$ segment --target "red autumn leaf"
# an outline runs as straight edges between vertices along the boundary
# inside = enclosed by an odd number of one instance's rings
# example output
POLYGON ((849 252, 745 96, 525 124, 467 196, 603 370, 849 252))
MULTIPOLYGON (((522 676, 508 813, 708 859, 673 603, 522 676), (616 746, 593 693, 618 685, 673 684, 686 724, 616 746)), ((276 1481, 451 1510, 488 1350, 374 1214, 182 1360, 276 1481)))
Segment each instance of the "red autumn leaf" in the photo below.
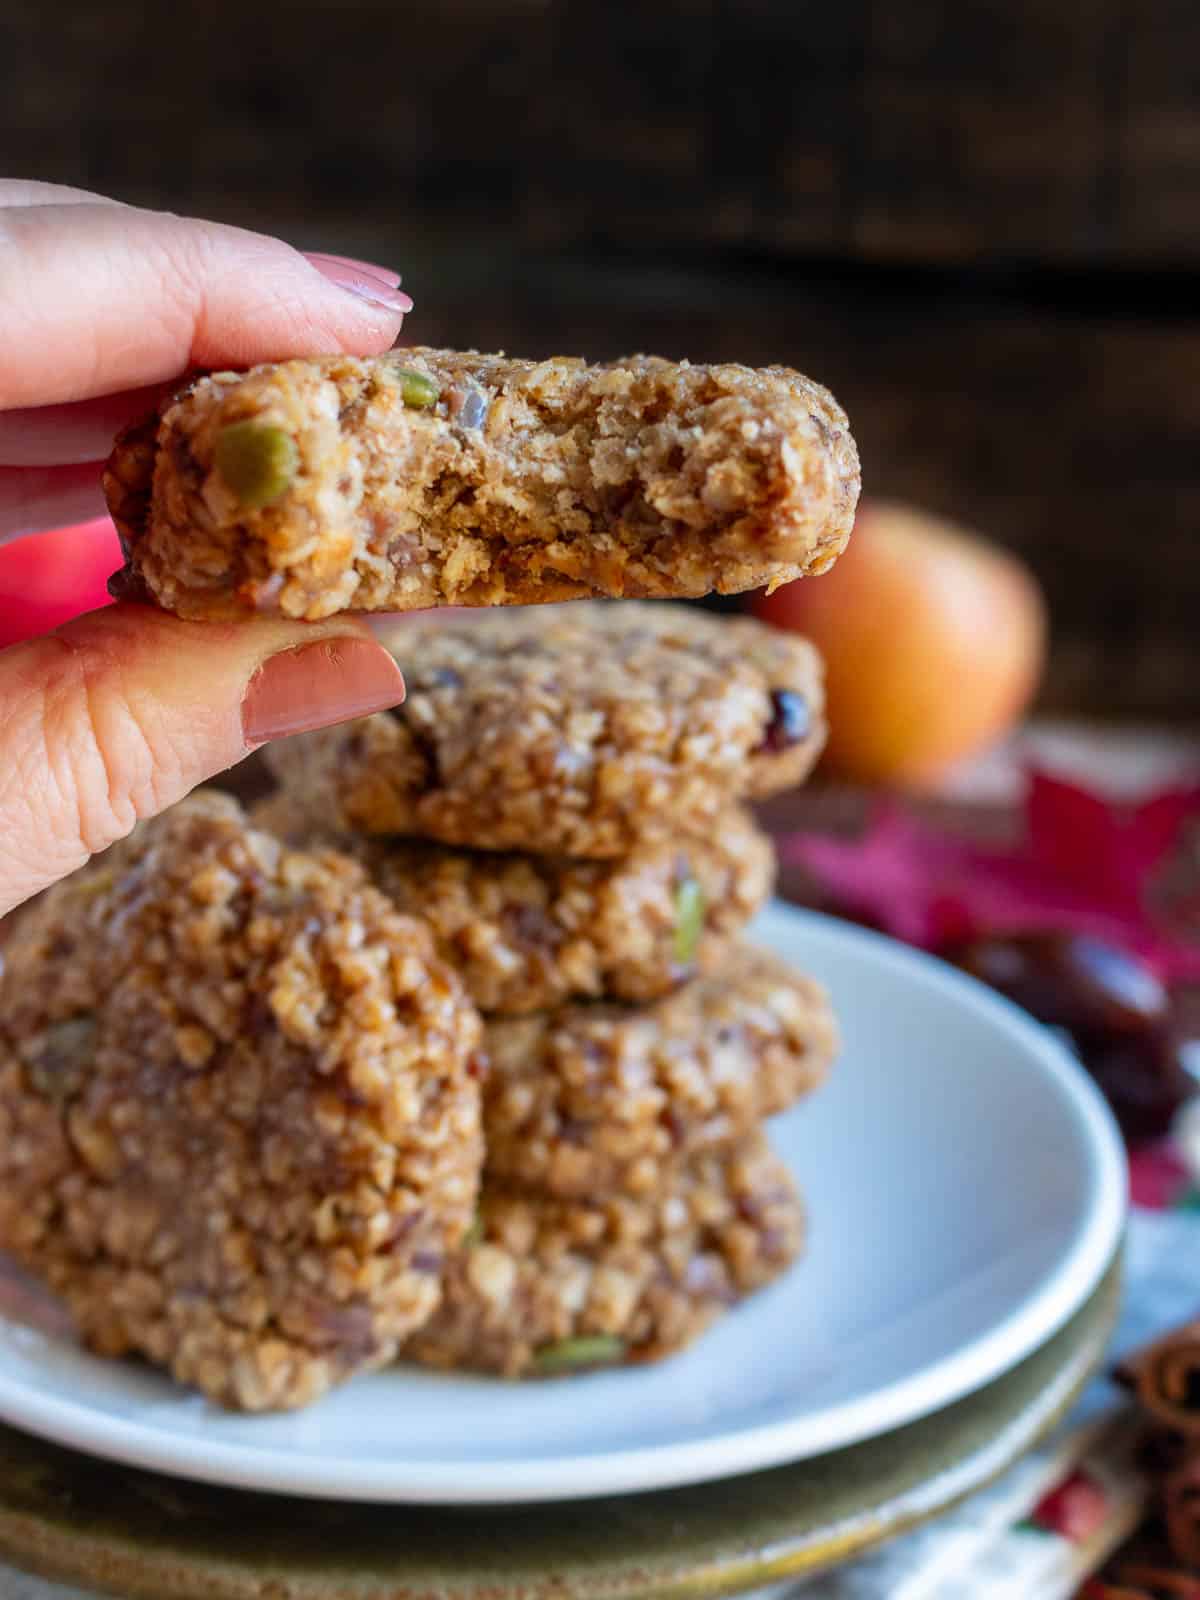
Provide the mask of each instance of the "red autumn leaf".
POLYGON ((1083 1471, 1078 1471, 1044 1496, 1035 1508, 1029 1520, 1038 1528, 1055 1533, 1074 1544, 1082 1544, 1103 1525, 1108 1511, 1108 1499, 1103 1489, 1083 1471))
POLYGON ((1102 896, 1112 907, 1138 912, 1148 879, 1169 854, 1186 819, 1200 812, 1200 787, 1165 791, 1136 806, 1120 806, 1074 785, 1035 771, 1030 778, 1026 810, 1030 856, 1051 874, 1085 893, 1102 896))
POLYGON ((868 921, 903 940, 935 951, 956 940, 990 934, 1066 931, 1108 940, 1142 957, 1166 980, 1200 978, 1200 938, 1165 924, 1153 904, 1154 879, 1188 824, 1200 818, 1200 787, 1169 790, 1136 807, 1122 806, 1058 779, 1034 772, 1028 785, 1024 839, 1009 849, 987 846, 933 828, 891 800, 879 803, 862 837, 852 840, 799 832, 780 839, 780 860, 807 869, 837 909, 868 921))
POLYGON ((1129 1152, 1129 1181, 1131 1202, 1140 1208, 1152 1210, 1171 1210, 1187 1193, 1191 1184, 1190 1171, 1169 1143, 1155 1143, 1129 1152))

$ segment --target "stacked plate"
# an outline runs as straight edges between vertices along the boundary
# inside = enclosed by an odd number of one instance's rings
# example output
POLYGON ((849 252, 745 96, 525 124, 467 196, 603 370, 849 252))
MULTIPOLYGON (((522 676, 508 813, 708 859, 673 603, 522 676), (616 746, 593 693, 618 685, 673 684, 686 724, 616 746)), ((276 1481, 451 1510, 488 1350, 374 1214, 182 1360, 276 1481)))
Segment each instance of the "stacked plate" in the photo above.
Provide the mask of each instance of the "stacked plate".
MULTIPOLYGON (((328 1572, 314 1562, 330 1517, 348 1568, 377 1595, 410 1595, 436 1580, 448 1593, 500 1595, 546 1581, 593 1596, 709 1584, 737 1587, 829 1561, 933 1509, 999 1470, 1046 1428, 1098 1360, 1111 1317, 1126 1190, 1121 1144, 1109 1112, 1088 1079, 1050 1035, 967 978, 865 931, 774 905, 750 933, 830 986, 845 1046, 828 1086, 777 1124, 776 1145, 803 1185, 812 1225, 807 1257, 780 1282, 733 1313, 689 1351, 662 1365, 539 1384, 444 1376, 402 1368, 355 1381, 306 1413, 266 1418, 227 1416, 147 1371, 92 1359, 68 1342, 14 1322, 0 1324, 0 1415, 17 1427, 95 1455, 188 1479, 359 1504, 298 1509, 288 1501, 248 1501, 181 1484, 166 1486, 179 1517, 177 1546, 159 1516, 153 1542, 138 1537, 139 1504, 161 1479, 131 1471, 104 1546, 112 1582, 150 1593, 170 1566, 173 1594, 226 1594, 261 1594, 265 1563, 300 1594, 326 1594, 328 1572), (634 1494, 585 1518, 551 1502, 634 1494), (485 1504, 473 1513, 397 1512, 395 1506, 485 1504), (246 1523, 232 1552, 223 1534, 242 1503, 246 1523), (540 1515, 496 1509, 531 1500, 540 1515)), ((86 1580, 97 1556, 78 1514, 55 1512, 54 1482, 85 1504, 96 1466, 7 1433, 0 1451, 0 1546, 30 1565, 52 1544, 54 1570, 86 1580), (45 1496, 29 1504, 30 1461, 38 1463, 45 1496)))

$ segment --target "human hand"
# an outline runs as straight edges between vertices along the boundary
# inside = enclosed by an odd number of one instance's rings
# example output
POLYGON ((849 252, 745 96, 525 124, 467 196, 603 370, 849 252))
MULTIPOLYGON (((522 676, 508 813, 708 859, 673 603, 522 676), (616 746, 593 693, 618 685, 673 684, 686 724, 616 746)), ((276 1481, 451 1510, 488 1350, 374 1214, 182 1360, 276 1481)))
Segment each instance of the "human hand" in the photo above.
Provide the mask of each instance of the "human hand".
MULTIPOLYGON (((103 510, 99 472, 118 428, 150 406, 162 386, 192 367, 242 367, 260 361, 331 353, 376 354, 390 347, 411 304, 393 272, 330 256, 305 256, 280 241, 238 229, 125 206, 81 191, 15 179, 0 184, 0 542, 83 519, 103 510)), ((313 624, 261 619, 233 624, 190 624, 149 608, 120 603, 86 615, 43 637, 0 651, 0 915, 271 738, 397 705, 404 695, 400 671, 365 626, 343 615, 313 624)))

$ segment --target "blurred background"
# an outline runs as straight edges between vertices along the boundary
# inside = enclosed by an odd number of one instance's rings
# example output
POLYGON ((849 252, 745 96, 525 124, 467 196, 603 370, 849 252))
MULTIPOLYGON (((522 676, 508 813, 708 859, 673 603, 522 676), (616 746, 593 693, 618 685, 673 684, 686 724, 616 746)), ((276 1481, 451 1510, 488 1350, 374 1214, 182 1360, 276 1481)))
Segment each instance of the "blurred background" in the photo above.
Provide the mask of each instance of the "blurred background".
MULTIPOLYGON (((762 808, 779 852, 781 892, 931 948, 1003 990, 1071 1043, 1114 1105, 1134 1152, 1133 1195, 1140 1204, 1200 1208, 1200 54, 1198 0, 303 0, 174 0, 170 6, 0 0, 0 169, 277 233, 297 244, 394 266, 417 302, 404 339, 530 355, 632 353, 795 366, 827 384, 847 408, 863 459, 865 498, 849 551, 829 576, 731 602, 814 634, 828 661, 834 763, 823 782, 762 808), (1188 1138, 1166 1138, 1190 1102, 1188 1138), (945 518, 985 541, 945 534, 945 518)), ((97 524, 0 550, 0 645, 100 601, 116 556, 111 527, 97 524)), ((262 779, 251 759, 227 778, 245 795, 262 779)))
POLYGON ((1053 641, 1039 704, 1049 711, 1185 722, 1200 718, 1200 12, 1193 0, 844 0, 836 5, 789 0, 414 0, 177 1, 171 8, 0 0, 1 166, 5 172, 92 187, 129 201, 205 214, 280 233, 293 241, 395 265, 418 303, 405 338, 540 354, 573 351, 600 358, 640 348, 678 357, 791 363, 827 382, 847 407, 863 452, 867 496, 903 500, 974 526, 1027 561, 1049 597, 1053 641))

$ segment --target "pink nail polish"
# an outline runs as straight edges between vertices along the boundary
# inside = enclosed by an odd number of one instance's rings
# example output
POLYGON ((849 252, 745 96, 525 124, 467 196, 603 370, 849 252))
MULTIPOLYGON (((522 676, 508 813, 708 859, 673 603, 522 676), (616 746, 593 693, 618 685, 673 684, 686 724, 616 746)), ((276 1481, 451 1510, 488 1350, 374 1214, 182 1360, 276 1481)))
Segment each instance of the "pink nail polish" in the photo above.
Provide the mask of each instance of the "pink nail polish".
POLYGON ((402 281, 402 275, 390 268, 328 252, 303 252, 312 265, 322 262, 335 264, 344 267, 355 269, 373 279, 378 279, 391 288, 398 288, 402 281))
POLYGON ((369 275, 358 264, 348 264, 328 258, 319 258, 310 262, 325 278, 362 300, 394 313, 411 311, 413 304, 410 296, 380 279, 369 275))
POLYGON ((399 668, 388 652, 374 640, 351 636, 335 636, 277 654, 264 662, 249 683, 242 705, 243 732, 248 745, 256 746, 276 738, 319 728, 394 707, 404 700, 404 682, 399 668))

